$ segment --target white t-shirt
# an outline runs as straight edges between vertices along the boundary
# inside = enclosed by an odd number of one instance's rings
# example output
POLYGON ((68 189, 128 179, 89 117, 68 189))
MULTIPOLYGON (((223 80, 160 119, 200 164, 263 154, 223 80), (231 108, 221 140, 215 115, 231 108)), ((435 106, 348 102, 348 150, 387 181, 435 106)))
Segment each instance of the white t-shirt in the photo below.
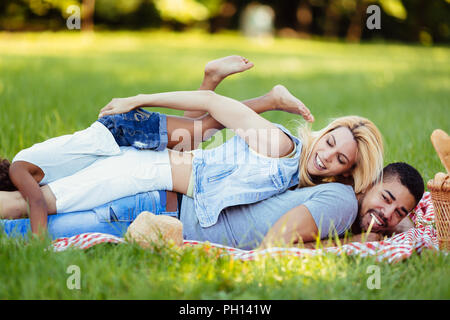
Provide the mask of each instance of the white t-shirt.
POLYGON ((120 149, 110 131, 102 124, 96 121, 89 128, 74 133, 74 134, 57 137, 35 144, 31 147, 20 151, 11 162, 21 161, 25 161, 33 164, 41 168, 45 175, 43 179, 40 181, 40 185, 44 185, 56 180, 70 175, 83 169, 98 160, 107 156, 117 155, 121 153, 120 149))
POLYGON ((48 184, 56 198, 56 204, 57 212, 70 212, 88 210, 111 201, 127 196, 134 195, 138 193, 157 190, 172 190, 172 180, 170 160, 168 150, 159 151, 151 150, 138 150, 132 147, 121 147, 121 154, 100 159, 91 165, 76 173, 48 184))

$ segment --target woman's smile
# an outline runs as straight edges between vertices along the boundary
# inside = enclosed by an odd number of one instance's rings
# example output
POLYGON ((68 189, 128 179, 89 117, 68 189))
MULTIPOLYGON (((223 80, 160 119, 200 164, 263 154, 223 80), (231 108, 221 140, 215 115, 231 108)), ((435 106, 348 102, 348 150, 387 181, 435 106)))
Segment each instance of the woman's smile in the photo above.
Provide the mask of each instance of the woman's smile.
POLYGON ((356 161, 357 148, 358 148, 357 144, 352 134, 349 129, 343 127, 339 127, 322 136, 317 142, 313 149, 307 165, 308 173, 312 176, 330 176, 343 174, 349 170, 356 161))
POLYGON ((314 163, 316 167, 319 171, 325 170, 327 169, 323 163, 320 159, 319 155, 317 154, 316 153, 315 161, 314 163))

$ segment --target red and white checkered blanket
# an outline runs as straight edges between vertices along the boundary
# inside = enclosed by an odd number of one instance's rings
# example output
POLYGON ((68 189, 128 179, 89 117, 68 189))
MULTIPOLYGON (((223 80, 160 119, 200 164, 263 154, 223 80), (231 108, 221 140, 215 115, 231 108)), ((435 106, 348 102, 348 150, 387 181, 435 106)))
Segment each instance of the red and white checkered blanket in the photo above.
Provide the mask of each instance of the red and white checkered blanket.
MULTIPOLYGON (((206 242, 187 240, 183 241, 185 246, 204 246, 207 250, 212 247, 220 249, 223 253, 233 255, 234 259, 247 260, 254 260, 261 256, 269 256, 274 257, 288 255, 299 257, 307 255, 318 255, 326 253, 367 256, 375 256, 378 261, 397 262, 409 257, 415 252, 419 253, 424 249, 439 250, 436 232, 434 226, 434 210, 429 192, 425 192, 423 197, 415 209, 409 216, 415 224, 415 228, 409 230, 382 241, 361 243, 355 242, 336 247, 331 247, 319 249, 283 248, 276 247, 263 250, 243 250, 212 243, 206 242)), ((104 243, 126 243, 125 239, 106 234, 98 233, 84 233, 73 237, 56 239, 52 244, 55 251, 61 251, 71 248, 87 249, 97 244, 104 243)))

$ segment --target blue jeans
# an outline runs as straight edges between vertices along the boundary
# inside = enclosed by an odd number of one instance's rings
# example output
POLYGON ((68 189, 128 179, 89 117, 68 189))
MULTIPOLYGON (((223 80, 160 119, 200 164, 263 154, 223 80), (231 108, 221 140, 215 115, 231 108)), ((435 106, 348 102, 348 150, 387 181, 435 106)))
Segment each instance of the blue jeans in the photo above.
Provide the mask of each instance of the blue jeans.
MULTIPOLYGON (((122 198, 97 207, 91 210, 67 213, 62 213, 48 216, 48 232, 53 239, 64 237, 69 237, 83 233, 90 232, 97 232, 109 234, 120 237, 123 237, 128 227, 142 211, 148 211, 158 215, 167 215, 179 218, 178 211, 174 212, 166 212, 166 191, 152 191, 122 198)), ((0 227, 9 237, 25 237, 31 232, 30 219, 17 219, 15 220, 0 220, 0 227)))
POLYGON ((119 146, 132 146, 138 149, 149 149, 159 151, 164 150, 167 146, 168 141, 167 124, 167 119, 165 114, 161 114, 157 112, 149 112, 138 108, 127 113, 105 116, 97 120, 110 130, 116 141, 119 146))

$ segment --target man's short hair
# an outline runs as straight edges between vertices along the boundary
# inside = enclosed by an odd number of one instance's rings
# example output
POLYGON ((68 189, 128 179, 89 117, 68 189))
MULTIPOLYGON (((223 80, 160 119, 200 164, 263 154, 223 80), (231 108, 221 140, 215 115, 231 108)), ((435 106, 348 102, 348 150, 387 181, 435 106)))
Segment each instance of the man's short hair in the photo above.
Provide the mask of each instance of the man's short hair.
POLYGON ((409 164, 401 162, 398 162, 387 165, 383 170, 383 181, 388 181, 393 178, 397 178, 401 184, 405 186, 413 196, 417 204, 421 199, 425 190, 423 178, 417 170, 409 164))

